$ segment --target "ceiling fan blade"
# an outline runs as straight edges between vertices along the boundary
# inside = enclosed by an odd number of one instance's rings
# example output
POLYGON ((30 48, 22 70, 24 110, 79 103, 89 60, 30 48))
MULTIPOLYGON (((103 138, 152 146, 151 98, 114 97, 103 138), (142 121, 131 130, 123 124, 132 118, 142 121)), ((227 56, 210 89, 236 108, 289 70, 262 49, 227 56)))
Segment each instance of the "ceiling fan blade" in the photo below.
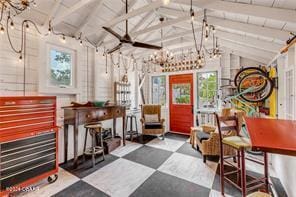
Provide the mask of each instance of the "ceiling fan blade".
POLYGON ((118 50, 122 47, 122 43, 119 43, 117 46, 112 49, 107 51, 108 54, 110 54, 118 50))
POLYGON ((102 27, 103 29, 110 33, 114 36, 120 40, 122 37, 117 33, 110 28, 108 27, 102 27))
POLYGON ((159 50, 163 48, 160 46, 152 45, 144 43, 138 42, 134 42, 132 45, 135 47, 145 48, 150 49, 154 49, 159 50))

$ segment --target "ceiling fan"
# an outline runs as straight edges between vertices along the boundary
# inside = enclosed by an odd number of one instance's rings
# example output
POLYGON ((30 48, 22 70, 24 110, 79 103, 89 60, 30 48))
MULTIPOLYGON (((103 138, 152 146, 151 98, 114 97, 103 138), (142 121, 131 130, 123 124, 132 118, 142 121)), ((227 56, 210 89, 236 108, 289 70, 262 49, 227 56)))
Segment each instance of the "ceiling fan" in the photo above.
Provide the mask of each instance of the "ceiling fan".
MULTIPOLYGON (((126 32, 124 36, 122 36, 117 33, 110 28, 108 27, 103 27, 104 31, 105 30, 114 36, 118 39, 119 39, 120 43, 112 49, 108 50, 107 53, 110 54, 118 50, 124 45, 131 45, 134 47, 144 48, 149 49, 154 49, 159 50, 163 47, 159 46, 153 45, 150 44, 133 41, 132 39, 128 33, 128 20, 125 21, 126 25, 126 32)), ((128 12, 128 0, 126 0, 126 15, 128 12)))

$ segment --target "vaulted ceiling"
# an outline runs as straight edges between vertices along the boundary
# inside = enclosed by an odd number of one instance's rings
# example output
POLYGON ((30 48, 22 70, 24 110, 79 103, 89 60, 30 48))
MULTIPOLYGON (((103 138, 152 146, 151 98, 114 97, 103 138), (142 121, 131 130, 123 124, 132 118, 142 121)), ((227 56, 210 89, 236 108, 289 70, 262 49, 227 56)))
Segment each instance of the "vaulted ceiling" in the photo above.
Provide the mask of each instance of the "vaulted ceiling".
MULTIPOLYGON (((112 28, 119 33, 124 34, 125 29, 124 20, 129 19, 129 31, 132 37, 138 41, 156 44, 160 44, 160 28, 164 29, 164 46, 175 51, 193 48, 192 30, 191 29, 189 12, 190 6, 190 0, 171 0, 169 4, 165 5, 162 0, 129 0, 129 13, 125 15, 125 0, 37 0, 37 7, 23 13, 21 17, 33 19, 42 26, 47 26, 50 19, 57 30, 72 35, 77 35, 82 31, 82 35, 98 45, 110 48, 116 45, 118 41, 111 35, 105 32, 101 26, 107 26, 112 28), (162 16, 166 17, 165 20, 161 25, 158 18, 162 16)), ((193 4, 196 15, 195 20, 195 28, 198 33, 203 17, 203 9, 207 10, 208 23, 216 27, 219 40, 222 47, 229 50, 238 55, 262 62, 267 62, 273 58, 279 51, 289 37, 289 32, 296 32, 296 0, 193 0, 193 4)), ((152 52, 148 50, 133 48, 126 48, 121 51, 128 55, 133 54, 137 57, 144 57, 152 52)))

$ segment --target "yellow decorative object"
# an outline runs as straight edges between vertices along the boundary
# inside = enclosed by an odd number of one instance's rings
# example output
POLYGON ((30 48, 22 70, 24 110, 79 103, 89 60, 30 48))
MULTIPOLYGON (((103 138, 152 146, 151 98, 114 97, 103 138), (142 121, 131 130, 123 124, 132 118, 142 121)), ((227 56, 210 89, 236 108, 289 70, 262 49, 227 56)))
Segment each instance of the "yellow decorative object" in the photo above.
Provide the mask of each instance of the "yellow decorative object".
MULTIPOLYGON (((273 118, 276 118, 277 112, 277 92, 276 88, 274 88, 272 93, 269 98, 269 109, 270 113, 269 116, 273 118)), ((272 79, 277 77, 277 72, 275 67, 271 67, 269 73, 269 77, 272 79)))

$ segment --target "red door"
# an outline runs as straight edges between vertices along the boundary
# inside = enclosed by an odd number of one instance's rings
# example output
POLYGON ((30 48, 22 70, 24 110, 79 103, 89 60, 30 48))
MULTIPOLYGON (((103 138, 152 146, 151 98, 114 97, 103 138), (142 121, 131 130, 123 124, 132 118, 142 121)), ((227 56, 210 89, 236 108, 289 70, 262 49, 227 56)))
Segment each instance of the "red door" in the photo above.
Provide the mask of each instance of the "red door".
POLYGON ((190 134, 190 129, 193 125, 193 75, 191 74, 186 74, 182 75, 174 75, 169 77, 170 99, 170 130, 173 132, 185 134, 190 134))

